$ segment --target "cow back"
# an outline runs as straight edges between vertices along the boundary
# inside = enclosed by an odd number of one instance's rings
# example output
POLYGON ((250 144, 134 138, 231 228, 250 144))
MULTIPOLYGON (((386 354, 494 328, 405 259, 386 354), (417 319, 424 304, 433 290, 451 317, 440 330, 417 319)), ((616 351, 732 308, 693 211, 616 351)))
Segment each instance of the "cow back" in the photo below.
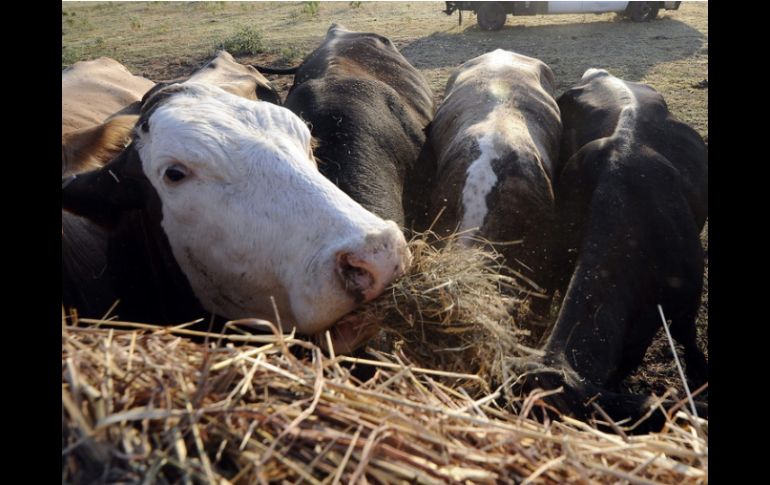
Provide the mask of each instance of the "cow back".
POLYGON ((453 72, 447 84, 446 95, 429 129, 429 143, 436 158, 437 173, 431 201, 430 215, 438 218, 434 229, 443 236, 459 230, 469 242, 475 235, 501 244, 497 248, 505 255, 508 266, 528 272, 530 277, 542 285, 548 286, 549 274, 548 252, 554 220, 554 201, 552 181, 557 162, 561 127, 558 108, 553 97, 553 75, 550 69, 539 60, 502 50, 496 50, 468 61, 453 72))
POLYGON ((100 124, 111 116, 122 114, 121 110, 140 100, 145 93, 155 84, 151 80, 131 74, 122 64, 112 59, 104 57, 91 61, 80 61, 62 72, 62 134, 87 127, 100 124))
POLYGON ((186 81, 218 86, 228 92, 248 99, 265 101, 280 105, 281 101, 277 91, 267 79, 252 66, 238 63, 231 54, 223 50, 217 53, 215 58, 193 73, 186 81))
POLYGON ((423 165, 421 155, 425 140, 424 130, 430 121, 434 108, 432 92, 424 78, 398 51, 389 39, 377 34, 350 32, 333 25, 321 46, 308 56, 298 69, 285 105, 308 123, 318 143, 315 152, 321 171, 360 204, 381 217, 393 220, 403 226, 412 226, 417 213, 425 213, 425 188, 433 172, 423 165))

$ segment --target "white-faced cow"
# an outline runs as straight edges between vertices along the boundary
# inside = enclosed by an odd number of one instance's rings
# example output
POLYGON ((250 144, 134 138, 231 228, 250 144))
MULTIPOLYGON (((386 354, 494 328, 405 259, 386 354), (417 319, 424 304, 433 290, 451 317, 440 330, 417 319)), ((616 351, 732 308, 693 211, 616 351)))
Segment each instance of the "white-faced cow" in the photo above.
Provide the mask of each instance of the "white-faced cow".
POLYGON ((433 115, 434 105, 432 93, 425 79, 398 51, 389 39, 378 34, 351 32, 333 24, 320 47, 310 54, 296 70, 294 83, 284 104, 307 122, 318 145, 315 151, 321 172, 364 207, 381 217, 393 220, 402 225, 412 225, 416 215, 425 213, 425 185, 431 172, 420 164, 419 158, 425 139, 424 129, 433 115))
MULTIPOLYGON (((146 99, 130 147, 102 168, 63 181, 63 207, 109 229, 108 264, 106 270, 122 302, 117 311, 124 318, 170 323, 198 317, 201 309, 231 319, 250 317, 273 319, 272 296, 285 329, 295 328, 304 335, 324 331, 362 302, 376 297, 408 265, 409 253, 402 233, 393 221, 385 221, 364 209, 319 173, 311 151, 311 135, 305 123, 289 110, 270 103, 245 99, 213 86, 192 82, 159 88, 146 99)), ((335 345, 346 349, 357 336, 347 328, 334 327, 335 345)))
MULTIPOLYGON (((78 62, 62 73, 62 177, 101 167, 124 150, 129 142, 142 105, 141 100, 169 83, 158 84, 130 73, 124 66, 109 58, 101 58, 94 61, 78 62)), ((106 271, 108 238, 107 231, 84 218, 63 210, 62 215, 62 252, 64 300, 87 315, 103 315, 119 296, 110 283, 111 271, 106 271)), ((227 91, 248 99, 260 99, 280 104, 278 94, 266 79, 252 67, 237 63, 229 53, 221 50, 213 59, 189 77, 188 81, 216 85, 227 91)), ((169 291, 158 287, 157 291, 169 291)))
MULTIPOLYGON (((700 301, 704 263, 699 235, 708 213, 708 181, 707 148, 698 133, 671 115, 661 95, 647 85, 624 81, 598 69, 588 69, 578 84, 558 98, 564 130, 561 158, 564 164, 556 185, 557 208, 564 245, 566 294, 555 326, 546 344, 543 362, 530 363, 530 384, 550 388, 565 386, 565 393, 553 397, 552 402, 579 415, 590 415, 593 407, 586 405, 594 395, 602 396, 596 401, 614 419, 643 416, 651 403, 646 397, 615 394, 619 382, 639 365, 662 321, 657 306, 661 305, 667 319, 671 319, 671 333, 684 347, 687 372, 695 386, 707 380, 707 363, 695 340, 695 318, 700 301)), ((639 430, 653 429, 662 424, 663 416, 658 413, 639 430)))
POLYGON ((499 49, 469 60, 452 73, 447 84, 445 98, 429 128, 428 142, 437 161, 437 177, 431 200, 431 213, 434 217, 443 209, 443 214, 437 219, 435 230, 441 236, 460 230, 468 243, 475 234, 494 242, 521 241, 521 244, 506 244, 499 247, 510 267, 525 271, 540 284, 548 286, 550 272, 549 247, 555 216, 552 182, 558 157, 561 129, 559 109, 553 96, 554 77, 550 68, 539 60, 499 49))
POLYGON ((133 75, 121 64, 110 58, 103 57, 95 60, 78 62, 62 72, 62 176, 100 167, 123 150, 138 117, 142 96, 156 84, 142 77, 133 75))

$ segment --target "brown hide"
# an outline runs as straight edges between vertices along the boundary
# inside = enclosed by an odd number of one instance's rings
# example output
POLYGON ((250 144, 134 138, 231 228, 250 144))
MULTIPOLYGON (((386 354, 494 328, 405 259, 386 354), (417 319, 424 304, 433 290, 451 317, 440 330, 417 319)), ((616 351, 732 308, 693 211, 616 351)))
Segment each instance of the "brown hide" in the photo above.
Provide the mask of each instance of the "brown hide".
POLYGON ((68 175, 101 166, 122 150, 130 134, 139 111, 139 103, 143 95, 155 84, 151 81, 132 74, 122 65, 113 59, 103 57, 95 60, 79 62, 62 72, 62 176, 68 175))

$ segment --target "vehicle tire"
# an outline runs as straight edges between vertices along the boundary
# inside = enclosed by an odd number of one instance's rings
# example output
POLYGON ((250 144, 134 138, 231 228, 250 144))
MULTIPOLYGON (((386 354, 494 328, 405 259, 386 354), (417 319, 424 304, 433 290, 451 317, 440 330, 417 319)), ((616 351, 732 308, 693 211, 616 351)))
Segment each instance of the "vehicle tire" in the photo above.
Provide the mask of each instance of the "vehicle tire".
POLYGON ((483 2, 477 10, 478 19, 477 20, 479 26, 484 30, 496 31, 501 29, 505 23, 506 19, 506 14, 503 5, 499 2, 483 2))
POLYGON ((630 2, 628 7, 626 13, 634 22, 645 22, 657 17, 660 8, 656 2, 630 2))

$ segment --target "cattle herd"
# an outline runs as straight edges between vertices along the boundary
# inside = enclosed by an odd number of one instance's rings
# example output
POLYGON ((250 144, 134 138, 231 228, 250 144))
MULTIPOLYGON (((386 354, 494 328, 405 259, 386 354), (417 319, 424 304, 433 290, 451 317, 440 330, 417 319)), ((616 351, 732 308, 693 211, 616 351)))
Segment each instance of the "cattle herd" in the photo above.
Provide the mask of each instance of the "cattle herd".
MULTIPOLYGON (((658 304, 671 322, 672 335, 683 347, 688 378, 694 386, 707 382, 707 362, 695 341, 695 317, 699 306, 704 266, 699 236, 707 216, 707 148, 698 133, 671 115, 662 96, 648 85, 620 80, 602 69, 588 69, 576 84, 555 100, 553 71, 540 60, 498 49, 465 62, 449 77, 443 102, 436 108, 428 83, 384 35, 348 31, 333 24, 321 45, 294 69, 272 69, 241 65, 224 51, 186 79, 157 83, 133 75, 117 62, 106 58, 77 63, 62 73, 62 240, 63 304, 86 316, 101 317, 117 301, 121 319, 176 324, 208 314, 230 319, 279 317, 283 328, 311 336, 329 329, 336 350, 351 351, 365 342, 345 316, 378 295, 407 269, 411 258, 405 236, 431 228, 441 235, 461 231, 463 244, 475 244, 479 236, 493 242, 522 241, 498 246, 509 267, 526 273, 549 293, 564 296, 541 356, 515 359, 520 391, 563 388, 546 399, 558 411, 586 419, 599 409, 615 420, 640 418, 651 410, 651 398, 619 393, 618 383, 638 366, 661 323, 658 304), (261 73, 294 74, 294 82, 284 100, 261 73)), ((658 429, 664 416, 654 412, 635 431, 658 429)))

